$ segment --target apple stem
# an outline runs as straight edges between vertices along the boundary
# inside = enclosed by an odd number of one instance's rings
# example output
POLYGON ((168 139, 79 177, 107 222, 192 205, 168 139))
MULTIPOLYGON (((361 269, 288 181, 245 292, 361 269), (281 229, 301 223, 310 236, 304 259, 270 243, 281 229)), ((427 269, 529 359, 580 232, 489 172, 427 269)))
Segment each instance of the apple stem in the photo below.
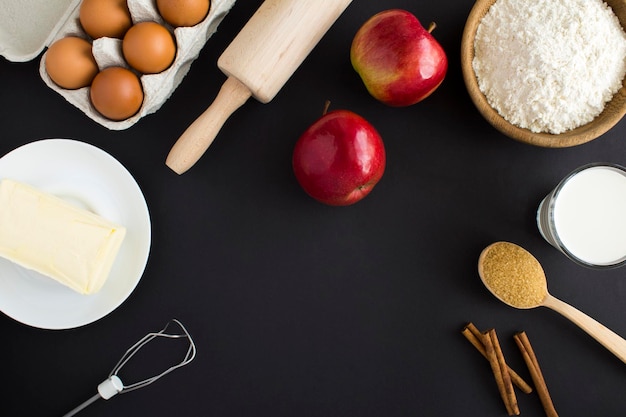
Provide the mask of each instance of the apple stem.
POLYGON ((323 110, 323 111, 322 115, 326 115, 330 106, 331 103, 330 100, 326 100, 323 110))
POLYGON ((435 22, 430 22, 430 24, 427 31, 430 33, 434 32, 433 31, 437 26, 435 22))

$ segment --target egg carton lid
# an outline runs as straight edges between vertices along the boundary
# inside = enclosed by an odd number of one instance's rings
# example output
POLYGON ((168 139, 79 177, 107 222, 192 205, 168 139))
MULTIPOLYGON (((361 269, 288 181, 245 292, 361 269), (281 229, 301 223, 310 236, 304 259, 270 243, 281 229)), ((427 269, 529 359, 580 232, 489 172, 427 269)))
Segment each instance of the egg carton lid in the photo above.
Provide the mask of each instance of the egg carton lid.
POLYGON ((0 54, 10 61, 17 62, 27 62, 38 56, 45 47, 49 45, 61 28, 80 4, 80 0, 0 0, 0 41, 0 54))

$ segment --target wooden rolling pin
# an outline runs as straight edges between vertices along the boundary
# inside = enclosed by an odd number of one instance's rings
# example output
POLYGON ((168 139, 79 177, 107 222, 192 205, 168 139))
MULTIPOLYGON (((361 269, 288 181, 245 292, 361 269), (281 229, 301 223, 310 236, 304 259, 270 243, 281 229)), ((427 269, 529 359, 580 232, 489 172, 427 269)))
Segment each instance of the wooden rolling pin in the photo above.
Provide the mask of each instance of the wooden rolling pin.
POLYGON ((172 147, 165 164, 178 174, 184 173, 196 163, 211 144, 228 117, 252 96, 262 103, 268 103, 274 97, 352 0, 317 0, 313 1, 293 0, 266 0, 259 8, 219 58, 217 67, 228 76, 214 101, 187 129, 172 147))

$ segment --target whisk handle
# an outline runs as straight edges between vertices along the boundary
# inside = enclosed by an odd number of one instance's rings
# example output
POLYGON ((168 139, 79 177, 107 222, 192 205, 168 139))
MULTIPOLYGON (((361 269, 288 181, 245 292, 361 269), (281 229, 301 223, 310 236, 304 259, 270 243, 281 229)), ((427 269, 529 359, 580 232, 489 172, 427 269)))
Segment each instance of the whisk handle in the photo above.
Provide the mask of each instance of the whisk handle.
POLYGON ((69 412, 63 415, 63 417, 72 417, 97 400, 101 398, 100 394, 95 394, 95 395, 91 397, 91 398, 69 412))
POLYGON ((73 416, 97 400, 101 398, 108 400, 109 399, 123 390, 124 386, 120 378, 115 375, 112 375, 100 384, 98 386, 98 393, 62 417, 69 417, 73 416))

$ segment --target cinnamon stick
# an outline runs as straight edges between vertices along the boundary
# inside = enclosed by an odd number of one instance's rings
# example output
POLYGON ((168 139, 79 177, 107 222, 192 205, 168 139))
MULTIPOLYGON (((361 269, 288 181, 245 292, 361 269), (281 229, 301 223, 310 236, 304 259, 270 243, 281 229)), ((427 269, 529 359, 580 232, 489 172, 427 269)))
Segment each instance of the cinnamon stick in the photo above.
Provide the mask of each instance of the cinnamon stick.
POLYGON ((520 413, 515 394, 510 377, 498 339, 495 329, 490 329, 483 334, 483 341, 485 348, 500 394, 505 405, 509 416, 519 415, 520 413))
MULTIPOLYGON (((473 323, 469 323, 463 328, 462 333, 466 338, 479 352, 484 357, 488 360, 482 340, 482 334, 473 323)), ((512 369, 507 364, 507 367, 512 383, 516 386, 523 392, 527 394, 533 391, 532 387, 512 369)))
POLYGON ((522 331, 514 335, 514 339, 520 350, 528 368, 536 388, 539 397, 547 416, 550 417, 558 417, 558 414, 555 409, 537 359, 526 333, 522 331))

